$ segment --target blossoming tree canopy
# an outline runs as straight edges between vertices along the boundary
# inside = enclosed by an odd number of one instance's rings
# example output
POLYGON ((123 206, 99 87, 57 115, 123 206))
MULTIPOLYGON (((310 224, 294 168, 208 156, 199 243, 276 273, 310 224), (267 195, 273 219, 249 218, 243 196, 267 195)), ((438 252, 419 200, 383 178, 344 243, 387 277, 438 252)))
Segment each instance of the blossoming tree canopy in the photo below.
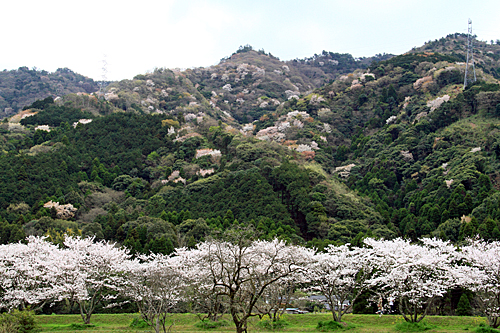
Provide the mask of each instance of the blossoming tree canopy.
POLYGON ((66 248, 64 251, 65 260, 60 263, 64 266, 64 274, 61 274, 60 285, 61 298, 68 298, 73 300, 79 304, 80 308, 80 313, 85 323, 90 323, 90 318, 96 306, 99 302, 105 302, 110 301, 116 298, 116 292, 114 295, 108 291, 119 292, 128 282, 127 277, 123 274, 126 263, 130 258, 127 249, 118 247, 113 243, 101 241, 102 242, 94 242, 94 238, 66 237, 64 244, 66 248))
POLYGON ((58 273, 57 265, 56 264, 62 256, 61 252, 54 244, 47 242, 41 237, 29 236, 26 244, 20 243, 15 243, 4 245, 0 245, 0 291, 1 295, 0 304, 0 308, 10 309, 19 307, 23 308, 29 305, 33 306, 40 305, 46 301, 55 299, 57 296, 57 291, 54 287, 58 273))
POLYGON ((240 239, 240 241, 233 242, 214 240, 201 243, 193 250, 179 249, 177 253, 191 269, 186 273, 190 276, 205 274, 206 278, 200 277, 216 294, 224 298, 236 326, 237 332, 244 332, 247 328, 247 320, 253 313, 255 306, 268 287, 281 280, 300 272, 312 258, 314 254, 313 250, 298 246, 288 245, 283 241, 276 239, 272 241, 256 241, 250 242, 240 239))
POLYGON ((419 322, 425 317, 434 300, 456 286, 471 289, 476 295, 479 308, 494 328, 500 326, 500 241, 469 240, 460 249, 443 240, 424 238, 415 243, 402 239, 386 240, 364 239, 365 247, 337 246, 330 245, 325 252, 317 253, 312 249, 288 244, 281 240, 252 240, 248 234, 236 232, 225 240, 210 240, 199 243, 194 249, 180 248, 173 255, 151 254, 131 258, 127 250, 109 242, 96 242, 93 238, 67 237, 61 247, 48 242, 45 238, 30 236, 25 243, 0 244, 0 307, 7 310, 41 305, 69 299, 79 305, 82 319, 88 324, 97 304, 116 304, 118 295, 137 303, 143 317, 157 333, 167 330, 165 323, 166 317, 180 301, 190 301, 198 305, 198 309, 216 319, 223 308, 230 313, 238 333, 246 332, 248 318, 255 315, 274 314, 280 309, 283 299, 297 284, 306 283, 326 296, 331 307, 334 320, 341 321, 343 315, 362 292, 371 286, 380 293, 380 306, 394 300, 406 321, 419 322))
POLYGON ((156 333, 159 333, 162 328, 164 332, 167 331, 165 322, 168 314, 176 305, 179 301, 183 300, 184 291, 188 289, 188 280, 184 278, 181 272, 182 265, 178 257, 172 257, 161 254, 152 254, 140 256, 137 260, 129 260, 127 263, 128 282, 122 293, 127 297, 136 302, 142 317, 150 326, 154 328, 156 333))
POLYGON ((500 241, 487 242, 477 239, 474 240, 468 239, 468 245, 462 247, 462 253, 464 258, 469 265, 464 266, 460 271, 460 284, 476 293, 476 300, 480 310, 488 319, 490 326, 495 327, 500 326, 500 241))
POLYGON ((436 239, 421 239, 422 244, 415 244, 401 238, 392 240, 384 240, 366 239, 365 243, 374 249, 373 266, 376 270, 374 275, 370 280, 371 286, 377 286, 385 298, 394 298, 399 301, 399 309, 406 321, 419 322, 424 318, 435 297, 444 295, 455 283, 453 264, 458 257, 453 244, 436 239))
POLYGON ((348 245, 336 246, 330 245, 327 249, 326 253, 321 252, 315 255, 307 270, 308 276, 313 284, 313 289, 319 290, 326 298, 330 306, 334 320, 340 322, 344 313, 349 311, 353 303, 356 299, 368 286, 367 280, 372 271, 371 261, 373 249, 354 247, 352 248, 348 245))

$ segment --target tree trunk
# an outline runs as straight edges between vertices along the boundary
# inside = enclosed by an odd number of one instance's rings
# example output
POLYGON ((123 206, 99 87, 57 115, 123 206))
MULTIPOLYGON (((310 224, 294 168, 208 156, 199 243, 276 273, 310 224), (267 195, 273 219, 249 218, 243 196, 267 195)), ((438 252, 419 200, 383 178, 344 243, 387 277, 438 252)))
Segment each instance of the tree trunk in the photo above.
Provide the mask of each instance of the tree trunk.
POLYGON ((399 305, 399 311, 405 320, 407 322, 411 322, 411 318, 410 320, 406 315, 405 308, 406 308, 406 304, 402 303, 404 302, 407 301, 402 298, 400 298, 399 305))
POLYGON ((84 302, 78 302, 81 317, 84 322, 84 324, 89 325, 90 323, 90 321, 91 313, 88 313, 88 311, 86 311, 85 307, 83 303, 84 302))
POLYGON ((328 302, 330 306, 330 310, 332 313, 333 320, 336 322, 340 322, 341 318, 341 314, 337 315, 337 310, 335 310, 335 305, 334 303, 330 298, 328 302))
POLYGON ((90 320, 91 314, 87 313, 85 313, 81 312, 81 316, 84 322, 84 324, 88 325, 90 324, 90 320))
POLYGON ((247 333, 246 321, 242 321, 235 322, 236 328, 236 332, 239 333, 247 333))
POLYGON ((400 312, 404 319, 408 322, 417 323, 421 321, 425 318, 435 299, 435 296, 429 299, 422 313, 419 318, 418 308, 417 305, 410 306, 407 299, 400 298, 399 302, 399 308, 400 312))
POLYGON ((499 317, 488 317, 489 321, 490 327, 495 328, 495 329, 499 327, 500 326, 500 322, 499 317))
POLYGON ((337 317, 337 322, 339 322, 340 324, 342 316, 343 315, 342 312, 340 305, 339 307, 340 309, 338 310, 337 317))
POLYGON ((156 319, 155 328, 155 332, 158 333, 160 332, 160 323, 159 316, 157 316, 156 319))

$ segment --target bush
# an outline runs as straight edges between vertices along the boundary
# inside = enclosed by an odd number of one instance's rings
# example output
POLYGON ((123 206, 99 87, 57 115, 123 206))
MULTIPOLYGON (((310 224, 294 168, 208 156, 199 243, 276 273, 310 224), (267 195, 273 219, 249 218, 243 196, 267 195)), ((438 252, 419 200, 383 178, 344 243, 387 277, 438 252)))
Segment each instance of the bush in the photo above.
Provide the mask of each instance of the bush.
POLYGON ((17 333, 17 325, 14 320, 13 320, 9 318, 5 318, 8 316, 2 315, 0 318, 0 333, 17 333))
POLYGON ((352 329, 356 327, 354 324, 346 323, 340 323, 332 320, 330 321, 319 321, 317 326, 316 329, 323 332, 333 331, 340 330, 347 330, 352 329))
POLYGON ((425 322, 419 322, 415 323, 409 322, 402 322, 395 325, 395 327, 396 331, 407 332, 417 332, 426 331, 434 328, 436 327, 425 322))
POLYGON ((150 327, 149 326, 149 324, 142 319, 140 318, 134 318, 130 324, 129 326, 132 328, 141 329, 150 327))
POLYGON ((484 325, 486 324, 481 323, 478 328, 475 329, 475 332, 480 333, 500 333, 500 330, 495 329, 491 327, 484 325))
POLYGON ((466 293, 462 294, 457 305, 456 314, 458 316, 469 316, 472 310, 470 303, 466 294, 464 294, 466 293))
POLYGON ((86 330, 87 328, 91 328, 96 326, 93 324, 87 324, 73 323, 69 325, 69 328, 72 330, 86 330))
POLYGON ((35 316, 33 312, 28 310, 22 311, 14 310, 13 312, 1 314, 0 317, 0 333, 35 333, 40 331, 40 328, 36 325, 35 320, 35 316))
POLYGON ((229 323, 225 320, 216 321, 206 320, 202 320, 195 324, 196 327, 203 329, 212 329, 221 327, 225 327, 229 325, 229 323))
POLYGON ((265 329, 272 330, 277 330, 282 329, 290 325, 290 323, 284 319, 280 319, 276 321, 273 321, 268 319, 266 320, 262 320, 258 322, 258 325, 263 328, 265 329))

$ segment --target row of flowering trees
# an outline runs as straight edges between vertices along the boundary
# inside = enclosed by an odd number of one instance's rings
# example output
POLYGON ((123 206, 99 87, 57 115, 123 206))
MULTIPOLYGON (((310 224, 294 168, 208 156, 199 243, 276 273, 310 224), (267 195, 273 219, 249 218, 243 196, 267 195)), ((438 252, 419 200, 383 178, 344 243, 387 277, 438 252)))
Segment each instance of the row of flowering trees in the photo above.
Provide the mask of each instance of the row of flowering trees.
POLYGON ((214 320, 223 312, 230 313, 238 333, 247 331, 247 321, 251 316, 267 314, 276 317, 289 290, 298 285, 321 292, 328 301, 334 320, 340 321, 360 294, 369 289, 374 290, 378 298, 394 299, 399 306, 399 311, 407 321, 417 322, 423 319, 434 300, 456 286, 467 288, 476 294, 479 306, 493 327, 499 326, 500 272, 500 242, 486 242, 479 240, 470 240, 459 249, 450 243, 435 239, 421 239, 417 244, 403 239, 388 240, 366 239, 363 247, 329 246, 323 253, 276 239, 272 241, 252 240, 248 233, 238 232, 223 240, 210 240, 200 243, 194 249, 180 248, 171 256, 153 254, 132 258, 126 249, 107 242, 95 242, 90 238, 66 237, 63 246, 54 245, 43 238, 29 237, 26 242, 0 246, 0 307, 6 309, 23 308, 29 305, 33 307, 66 299, 79 305, 83 322, 89 323, 97 303, 112 305, 118 303, 118 299, 136 302, 143 318, 158 332, 167 330, 165 322, 168 314, 181 302, 189 302, 214 320))

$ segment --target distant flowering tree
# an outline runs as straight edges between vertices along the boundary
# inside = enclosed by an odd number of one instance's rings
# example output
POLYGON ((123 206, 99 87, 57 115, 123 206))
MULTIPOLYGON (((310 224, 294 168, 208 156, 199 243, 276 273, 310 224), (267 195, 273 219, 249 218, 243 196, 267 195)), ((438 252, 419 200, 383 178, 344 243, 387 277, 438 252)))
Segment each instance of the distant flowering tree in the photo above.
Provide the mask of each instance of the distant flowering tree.
POLYGON ((257 315, 254 311, 257 303, 265 294, 269 287, 288 277, 302 270, 313 255, 313 251, 302 247, 289 245, 282 241, 276 239, 272 241, 250 241, 250 233, 242 232, 230 241, 212 240, 201 243, 193 250, 179 250, 178 254, 190 268, 186 273, 191 278, 197 275, 207 283, 206 288, 210 288, 214 294, 224 299, 224 303, 231 315, 238 333, 247 332, 247 318, 257 315))
POLYGON ((118 247, 114 244, 103 242, 94 242, 94 238, 66 237, 64 241, 64 248, 60 248, 40 237, 29 236, 26 244, 16 243, 0 246, 0 307, 10 309, 21 307, 42 305, 49 301, 53 302, 68 299, 79 304, 82 319, 88 324, 97 303, 112 300, 128 281, 124 273, 125 263, 130 259, 127 250, 118 247))
POLYGON ((307 275, 311 281, 313 288, 320 291, 326 298, 335 321, 341 322, 342 316, 350 310, 355 300, 366 290, 369 285, 367 281, 372 272, 372 250, 367 248, 350 247, 349 245, 336 246, 330 245, 327 249, 326 253, 321 252, 316 254, 307 268, 307 275))
POLYGON ((424 239, 420 240, 422 244, 414 244, 407 240, 402 239, 388 240, 365 239, 365 243, 373 249, 373 260, 374 276, 368 281, 371 285, 378 288, 382 295, 389 299, 398 299, 399 309, 405 320, 409 322, 420 322, 426 315, 436 298, 445 294, 455 283, 454 264, 459 256, 452 244, 436 239, 424 239))
POLYGON ((332 310, 334 320, 339 321, 360 294, 368 287, 373 287, 387 300, 396 300, 401 314, 408 322, 419 322, 424 318, 436 298, 443 295, 451 288, 458 285, 474 291, 478 307, 487 317, 492 328, 500 326, 500 241, 468 240, 459 252, 451 243, 435 239, 421 238, 416 244, 404 239, 386 240, 365 239, 365 248, 352 248, 348 245, 328 247, 326 253, 316 253, 311 249, 287 244, 277 239, 270 241, 253 240, 254 230, 230 231, 224 240, 210 240, 200 243, 194 249, 180 248, 171 256, 156 254, 145 255, 133 260, 126 250, 108 242, 95 242, 93 238, 66 237, 60 248, 43 238, 30 236, 25 244, 19 243, 0 245, 0 308, 8 310, 30 306, 41 306, 46 303, 67 299, 79 305, 82 319, 88 324, 97 303, 113 303, 120 294, 137 303, 143 317, 154 329, 156 333, 168 331, 164 320, 180 300, 192 300, 215 321, 223 308, 230 313, 238 333, 247 332, 247 320, 252 316, 268 314, 276 321, 279 316, 279 309, 294 288, 294 284, 307 282, 326 296, 332 310))
POLYGON ((461 248, 463 256, 467 264, 459 270, 459 276, 460 285, 473 291, 476 297, 475 300, 480 310, 487 318, 491 327, 496 328, 500 326, 500 241, 487 242, 480 240, 473 240, 469 239, 467 245, 461 248))
POLYGON ((24 308, 31 306, 43 305, 45 302, 55 300, 58 296, 58 290, 54 286, 58 273, 57 264, 60 260, 62 256, 61 252, 54 244, 47 242, 41 237, 31 236, 27 238, 27 244, 19 243, 14 243, 0 246, 0 307, 9 310, 16 308, 24 308))
POLYGON ((129 279, 127 285, 123 290, 124 296, 136 302, 143 320, 147 322, 157 333, 161 331, 167 332, 166 321, 168 315, 175 307, 179 301, 183 299, 183 294, 186 287, 186 281, 182 275, 180 262, 178 257, 172 257, 161 254, 149 254, 151 255, 138 257, 140 260, 128 261, 127 266, 128 277, 129 279))
POLYGON ((80 313, 84 323, 88 324, 97 304, 102 303, 111 302, 125 286, 128 282, 125 269, 130 256, 127 250, 109 242, 94 242, 94 238, 66 237, 64 244, 65 248, 62 256, 56 266, 59 268, 57 285, 59 289, 59 299, 69 299, 77 303, 80 309, 80 313))
POLYGON ((213 282, 207 267, 201 265, 198 261, 200 253, 196 250, 185 248, 178 248, 175 254, 183 268, 182 271, 183 280, 187 283, 188 287, 185 291, 184 295, 187 301, 191 302, 193 313, 203 314, 200 318, 215 321, 219 320, 222 315, 225 311, 224 296, 215 292, 213 282))
POLYGON ((255 308, 260 318, 262 318, 267 315, 272 322, 277 322, 285 312, 287 306, 290 302, 295 290, 297 284, 301 282, 306 282, 307 278, 302 274, 294 274, 294 275, 284 279, 269 286, 263 294, 260 300, 256 304, 255 308))

